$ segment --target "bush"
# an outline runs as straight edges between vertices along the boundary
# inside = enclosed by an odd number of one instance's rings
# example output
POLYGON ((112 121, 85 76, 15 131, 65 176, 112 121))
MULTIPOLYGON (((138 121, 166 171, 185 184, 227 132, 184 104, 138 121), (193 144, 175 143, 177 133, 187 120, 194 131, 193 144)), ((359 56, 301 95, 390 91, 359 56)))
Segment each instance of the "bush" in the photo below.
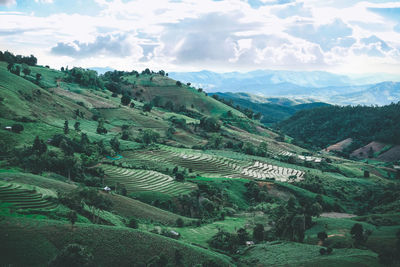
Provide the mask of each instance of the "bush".
POLYGON ((12 127, 12 131, 15 133, 19 133, 24 130, 24 129, 23 125, 19 124, 13 124, 12 127))
POLYGON ((179 227, 183 227, 184 226, 184 222, 182 218, 178 218, 176 221, 176 225, 179 227))
POLYGON ((139 225, 137 219, 133 218, 132 218, 129 220, 128 227, 135 229, 138 229, 139 227, 139 225))
POLYGON ((326 250, 325 248, 321 248, 319 251, 320 255, 325 255, 327 251, 326 250))

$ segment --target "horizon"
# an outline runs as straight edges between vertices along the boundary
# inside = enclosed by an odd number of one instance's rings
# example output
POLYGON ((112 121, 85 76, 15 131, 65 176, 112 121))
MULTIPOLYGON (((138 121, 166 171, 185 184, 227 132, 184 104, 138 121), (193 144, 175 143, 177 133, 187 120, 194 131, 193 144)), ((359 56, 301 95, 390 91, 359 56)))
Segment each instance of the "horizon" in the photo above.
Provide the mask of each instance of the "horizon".
POLYGON ((64 0, 38 0, 32 1, 0 0, 0 50, 8 50, 16 54, 34 54, 42 65, 49 65, 54 68, 79 66, 86 68, 111 68, 121 70, 144 69, 163 69, 169 72, 195 72, 206 70, 220 73, 233 72, 249 72, 259 70, 310 71, 322 71, 343 75, 378 75, 383 74, 400 75, 400 3, 393 1, 331 1, 323 3, 314 0, 300 1, 294 0, 200 1, 157 1, 149 3, 145 1, 115 1, 93 0, 71 4, 64 0))

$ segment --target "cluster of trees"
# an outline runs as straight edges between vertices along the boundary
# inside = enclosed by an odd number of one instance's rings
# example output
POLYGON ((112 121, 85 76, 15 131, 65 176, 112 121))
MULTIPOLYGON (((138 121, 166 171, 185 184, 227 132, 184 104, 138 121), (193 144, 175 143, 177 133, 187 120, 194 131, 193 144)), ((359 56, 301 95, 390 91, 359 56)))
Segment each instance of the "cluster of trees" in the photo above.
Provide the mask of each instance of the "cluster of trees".
POLYGON ((37 136, 31 146, 27 146, 23 148, 17 148, 12 153, 13 155, 10 160, 13 164, 22 168, 27 171, 37 174, 47 171, 59 174, 75 181, 84 182, 90 185, 95 185, 100 183, 100 179, 95 177, 103 176, 100 168, 89 168, 97 163, 101 155, 108 152, 102 142, 90 143, 86 135, 82 132, 80 140, 72 139, 60 134, 55 135, 49 142, 52 145, 60 148, 61 152, 53 150, 49 150, 46 142, 45 142, 37 136), (74 152, 81 153, 80 158, 74 156, 74 152))
POLYGON ((309 147, 323 148, 348 138, 353 138, 355 144, 352 148, 366 144, 372 141, 379 141, 396 144, 400 144, 399 131, 400 133, 400 102, 398 103, 380 107, 354 106, 348 106, 344 107, 336 106, 330 106, 301 111, 297 113, 290 118, 278 124, 278 128, 295 139, 301 145, 305 145, 309 147))
POLYGON ((84 205, 86 205, 90 208, 91 214, 91 221, 94 223, 99 223, 99 217, 101 210, 110 210, 112 207, 112 202, 97 190, 98 189, 84 187, 82 189, 69 192, 58 192, 58 198, 59 203, 67 207, 73 211, 80 214, 84 214, 84 205))
POLYGON ((70 70, 66 69, 64 71, 67 75, 67 76, 64 81, 76 83, 80 85, 95 89, 104 89, 104 83, 102 79, 98 75, 96 71, 88 69, 84 69, 79 67, 75 67, 70 70))
POLYGON ((0 53, 0 61, 4 61, 10 64, 10 63, 15 64, 25 64, 31 66, 35 66, 37 63, 37 59, 35 56, 31 55, 29 56, 15 55, 12 53, 8 51, 2 52, 1 50, 0 53))

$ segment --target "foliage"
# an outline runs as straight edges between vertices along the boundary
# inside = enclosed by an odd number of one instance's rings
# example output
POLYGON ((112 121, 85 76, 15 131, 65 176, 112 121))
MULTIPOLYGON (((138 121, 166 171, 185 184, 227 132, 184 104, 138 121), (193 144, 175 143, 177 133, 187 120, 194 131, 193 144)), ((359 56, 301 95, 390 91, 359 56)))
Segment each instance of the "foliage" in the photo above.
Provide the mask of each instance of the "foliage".
POLYGON ((75 67, 70 70, 66 71, 68 76, 64 79, 68 82, 71 82, 76 83, 83 86, 89 87, 95 89, 103 89, 104 85, 102 79, 98 76, 96 71, 87 69, 84 69, 79 67, 75 67))
POLYGON ((31 55, 29 56, 15 55, 12 53, 8 51, 2 52, 1 50, 0 53, 0 61, 5 61, 8 63, 26 64, 31 66, 35 66, 37 63, 37 59, 35 56, 31 55))
POLYGON ((364 144, 374 141, 382 141, 382 142, 399 144, 398 132, 400 131, 400 103, 379 107, 355 106, 347 106, 343 107, 337 106, 331 106, 301 111, 297 113, 289 119, 278 124, 278 127, 287 134, 307 145, 322 148, 348 138, 352 138, 364 144))
POLYGON ((223 230, 219 230, 208 242, 208 243, 211 247, 232 253, 236 251, 239 243, 237 235, 227 232, 223 230))
POLYGON ((147 130, 142 131, 140 135, 141 142, 147 145, 157 141, 160 136, 158 133, 150 129, 145 129, 147 130))
POLYGON ((221 125, 218 119, 214 117, 204 117, 200 119, 200 124, 199 126, 203 128, 205 131, 212 132, 216 132, 220 130, 221 125))

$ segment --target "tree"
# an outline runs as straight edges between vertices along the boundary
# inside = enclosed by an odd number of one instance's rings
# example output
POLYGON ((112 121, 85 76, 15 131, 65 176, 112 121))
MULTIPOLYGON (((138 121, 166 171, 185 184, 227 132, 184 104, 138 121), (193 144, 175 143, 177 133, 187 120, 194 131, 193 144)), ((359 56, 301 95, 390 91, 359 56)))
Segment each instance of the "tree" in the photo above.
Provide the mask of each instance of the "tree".
POLYGON ((366 170, 364 170, 364 176, 365 178, 369 178, 370 176, 370 172, 366 170))
POLYGON ((125 106, 129 105, 131 101, 131 97, 129 95, 125 94, 121 97, 121 104, 125 106))
POLYGON ((182 83, 179 81, 178 82, 177 80, 176 85, 180 87, 182 86, 182 83))
POLYGON ((249 235, 245 229, 243 228, 241 228, 237 231, 238 241, 240 245, 245 245, 248 240, 250 239, 249 235))
POLYGON ((176 225, 179 227, 183 227, 184 226, 184 222, 182 218, 178 218, 176 221, 176 225))
POLYGON ((364 240, 363 227, 360 223, 355 223, 351 229, 350 233, 351 233, 353 240, 354 238, 355 244, 356 246, 362 244, 364 240))
POLYGON ((30 74, 31 73, 31 69, 25 64, 22 64, 22 71, 24 74, 24 76, 26 76, 30 74))
POLYGON ((33 144, 32 149, 36 154, 40 155, 44 154, 47 150, 47 145, 42 141, 44 140, 39 139, 39 138, 37 135, 36 137, 33 144))
POLYGON ((210 246, 214 248, 233 253, 237 250, 238 246, 238 239, 236 234, 233 234, 219 229, 219 230, 211 239, 207 241, 210 246))
POLYGON ((60 148, 66 157, 67 156, 73 156, 74 152, 74 150, 73 146, 69 144, 66 140, 67 139, 63 139, 60 143, 59 148, 60 146, 60 148))
POLYGON ((221 146, 222 142, 223 139, 221 135, 215 133, 213 134, 212 134, 208 144, 210 144, 208 145, 212 148, 218 149, 221 146))
POLYGON ((143 105, 143 111, 148 112, 150 112, 152 110, 153 106, 152 104, 148 103, 147 103, 143 105))
POLYGON ((216 132, 220 130, 221 125, 218 119, 214 117, 204 117, 202 118, 201 118, 199 126, 203 128, 205 130, 211 132, 216 132))
POLYGON ((97 223, 99 216, 101 210, 108 210, 112 207, 112 202, 107 198, 106 198, 102 195, 96 190, 94 189, 89 189, 87 188, 80 191, 79 194, 82 198, 84 202, 88 205, 91 210, 92 216, 92 222, 97 223))
POLYGON ((63 267, 80 266, 84 267, 85 266, 91 266, 93 261, 93 256, 83 247, 77 244, 69 244, 52 260, 49 262, 49 266, 52 267, 63 267))
POLYGON ((181 182, 183 182, 185 178, 183 173, 181 172, 177 172, 175 175, 175 177, 176 181, 181 182))
POLYGON ((96 130, 98 134, 105 134, 107 133, 107 129, 104 126, 104 121, 101 117, 98 121, 98 123, 97 130, 96 130))
POLYGON ((40 73, 36 73, 36 82, 39 83, 40 79, 41 81, 42 75, 40 73))
POLYGON ((264 226, 261 224, 256 224, 255 228, 253 230, 253 239, 257 241, 258 242, 260 242, 264 240, 264 226))
POLYGON ((23 125, 19 124, 13 124, 11 130, 15 133, 19 133, 24 130, 24 129, 23 125))
POLYGON ((157 139, 161 136, 158 133, 150 129, 145 129, 147 130, 142 131, 141 136, 142 143, 146 144, 147 145, 157 141, 157 139))
POLYGON ((66 119, 64 123, 64 129, 63 127, 64 134, 68 134, 69 132, 69 127, 68 122, 66 119))
POLYGON ((67 216, 68 218, 71 223, 72 227, 73 227, 73 226, 77 220, 78 219, 76 211, 71 211, 69 212, 68 212, 67 216))
POLYGON ((80 129, 80 122, 76 121, 74 125, 75 132, 76 131, 78 131, 79 133, 80 129))
POLYGON ((317 236, 319 240, 324 241, 326 241, 324 240, 328 238, 328 237, 327 233, 324 231, 320 232, 318 232, 317 236))
POLYGON ((139 224, 136 218, 132 218, 129 220, 128 227, 135 229, 138 229, 139 228, 139 224))

